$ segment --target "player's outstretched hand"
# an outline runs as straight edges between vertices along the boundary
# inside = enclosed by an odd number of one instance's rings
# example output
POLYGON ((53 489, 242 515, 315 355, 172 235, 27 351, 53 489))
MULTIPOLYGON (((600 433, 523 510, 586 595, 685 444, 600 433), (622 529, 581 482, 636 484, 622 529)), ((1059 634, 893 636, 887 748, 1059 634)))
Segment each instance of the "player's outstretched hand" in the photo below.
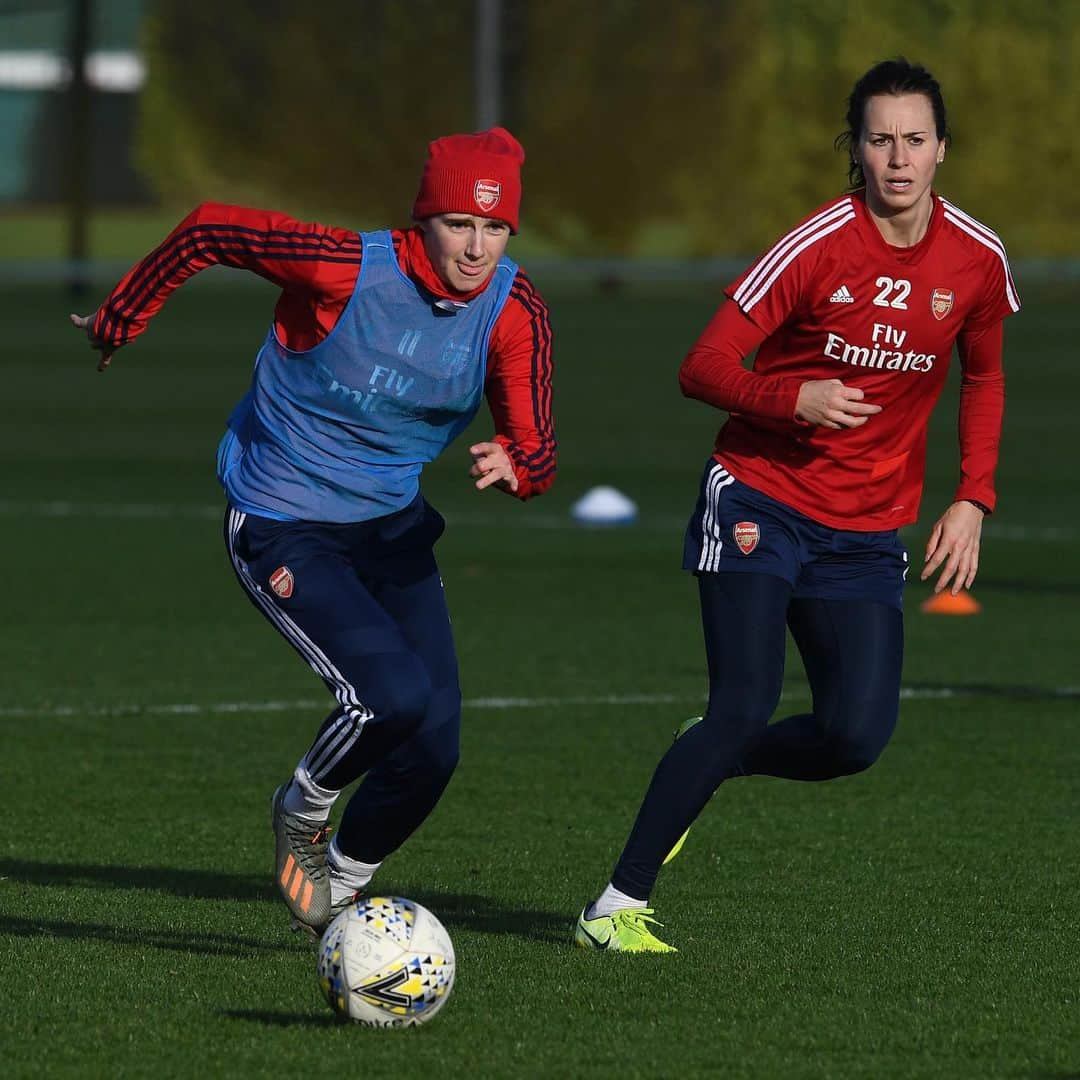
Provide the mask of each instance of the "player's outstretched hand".
POLYGON ((97 311, 87 316, 81 316, 74 314, 70 314, 69 318, 74 327, 84 332, 89 340, 91 347, 100 353, 97 367, 98 372, 106 371, 116 350, 114 347, 108 346, 93 335, 93 326, 96 319, 97 311))
POLYGON ((935 595, 951 586, 952 595, 957 595, 963 589, 971 588, 977 574, 981 534, 984 514, 978 507, 966 500, 952 503, 934 526, 927 545, 921 580, 927 580, 942 566, 942 571, 934 586, 935 595))
POLYGON ((469 446, 469 452, 474 460, 468 474, 475 479, 475 486, 479 491, 492 486, 509 493, 517 492, 518 482, 511 460, 503 447, 496 442, 483 442, 469 446))
POLYGON ((881 411, 881 406, 865 402, 863 389, 855 387, 847 387, 838 379, 806 381, 800 388, 795 411, 796 418, 810 424, 833 429, 854 428, 865 424, 869 417, 881 411))

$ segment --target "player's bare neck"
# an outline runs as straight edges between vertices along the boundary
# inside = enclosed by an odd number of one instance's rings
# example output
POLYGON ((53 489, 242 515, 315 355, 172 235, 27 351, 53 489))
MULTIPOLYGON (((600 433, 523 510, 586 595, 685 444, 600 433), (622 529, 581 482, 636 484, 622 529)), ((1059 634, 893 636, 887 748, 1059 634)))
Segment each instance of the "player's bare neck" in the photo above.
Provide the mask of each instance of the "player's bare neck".
POLYGON ((901 248, 914 246, 922 240, 928 229, 933 210, 932 200, 928 198, 906 208, 896 209, 880 204, 868 196, 866 205, 872 220, 885 241, 892 246, 901 248))

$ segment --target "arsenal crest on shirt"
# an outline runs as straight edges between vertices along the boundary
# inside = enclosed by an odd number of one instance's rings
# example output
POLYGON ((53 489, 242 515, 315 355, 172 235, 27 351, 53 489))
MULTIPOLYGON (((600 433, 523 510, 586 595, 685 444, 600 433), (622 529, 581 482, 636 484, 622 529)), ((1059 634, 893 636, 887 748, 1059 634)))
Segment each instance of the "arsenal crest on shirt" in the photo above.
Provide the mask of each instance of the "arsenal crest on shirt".
POLYGON ((760 538, 760 529, 757 523, 746 521, 735 523, 733 530, 733 538, 736 544, 744 555, 749 555, 758 545, 760 538))
POLYGON ((940 321, 947 317, 954 305, 954 294, 951 289, 935 288, 932 293, 931 306, 932 314, 936 320, 940 321))
POLYGON ((474 186, 474 198, 477 204, 485 213, 495 208, 499 203, 501 196, 501 182, 485 179, 479 179, 474 186))
POLYGON ((294 575, 287 566, 281 566, 270 575, 269 584, 276 595, 284 599, 291 597, 294 587, 294 575))

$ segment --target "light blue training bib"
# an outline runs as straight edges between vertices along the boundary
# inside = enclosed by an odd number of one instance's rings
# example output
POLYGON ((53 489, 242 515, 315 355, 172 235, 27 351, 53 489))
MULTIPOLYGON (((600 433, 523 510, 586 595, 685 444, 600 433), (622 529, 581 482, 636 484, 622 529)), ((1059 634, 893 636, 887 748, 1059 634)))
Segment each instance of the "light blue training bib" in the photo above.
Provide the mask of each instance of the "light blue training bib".
POLYGON ((436 299, 406 276, 398 264, 389 230, 362 234, 362 263, 354 293, 332 332, 312 349, 298 353, 281 345, 272 324, 255 363, 251 389, 234 409, 218 451, 218 476, 232 505, 244 512, 280 520, 355 522, 380 517, 405 507, 417 496, 422 465, 435 459, 473 419, 482 398, 490 333, 507 299, 518 267, 505 256, 496 266, 486 290, 464 305, 436 299))

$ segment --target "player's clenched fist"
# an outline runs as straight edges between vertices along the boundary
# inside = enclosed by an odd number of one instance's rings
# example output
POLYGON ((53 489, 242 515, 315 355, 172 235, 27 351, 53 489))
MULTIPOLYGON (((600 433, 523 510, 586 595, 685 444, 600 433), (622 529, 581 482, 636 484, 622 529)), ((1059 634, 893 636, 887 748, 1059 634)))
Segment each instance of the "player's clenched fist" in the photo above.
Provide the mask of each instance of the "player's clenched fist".
POLYGON ((795 412, 796 418, 807 423, 834 429, 858 427, 866 423, 869 417, 881 411, 881 406, 865 402, 863 389, 846 386, 838 379, 808 381, 802 384, 798 396, 795 412))

